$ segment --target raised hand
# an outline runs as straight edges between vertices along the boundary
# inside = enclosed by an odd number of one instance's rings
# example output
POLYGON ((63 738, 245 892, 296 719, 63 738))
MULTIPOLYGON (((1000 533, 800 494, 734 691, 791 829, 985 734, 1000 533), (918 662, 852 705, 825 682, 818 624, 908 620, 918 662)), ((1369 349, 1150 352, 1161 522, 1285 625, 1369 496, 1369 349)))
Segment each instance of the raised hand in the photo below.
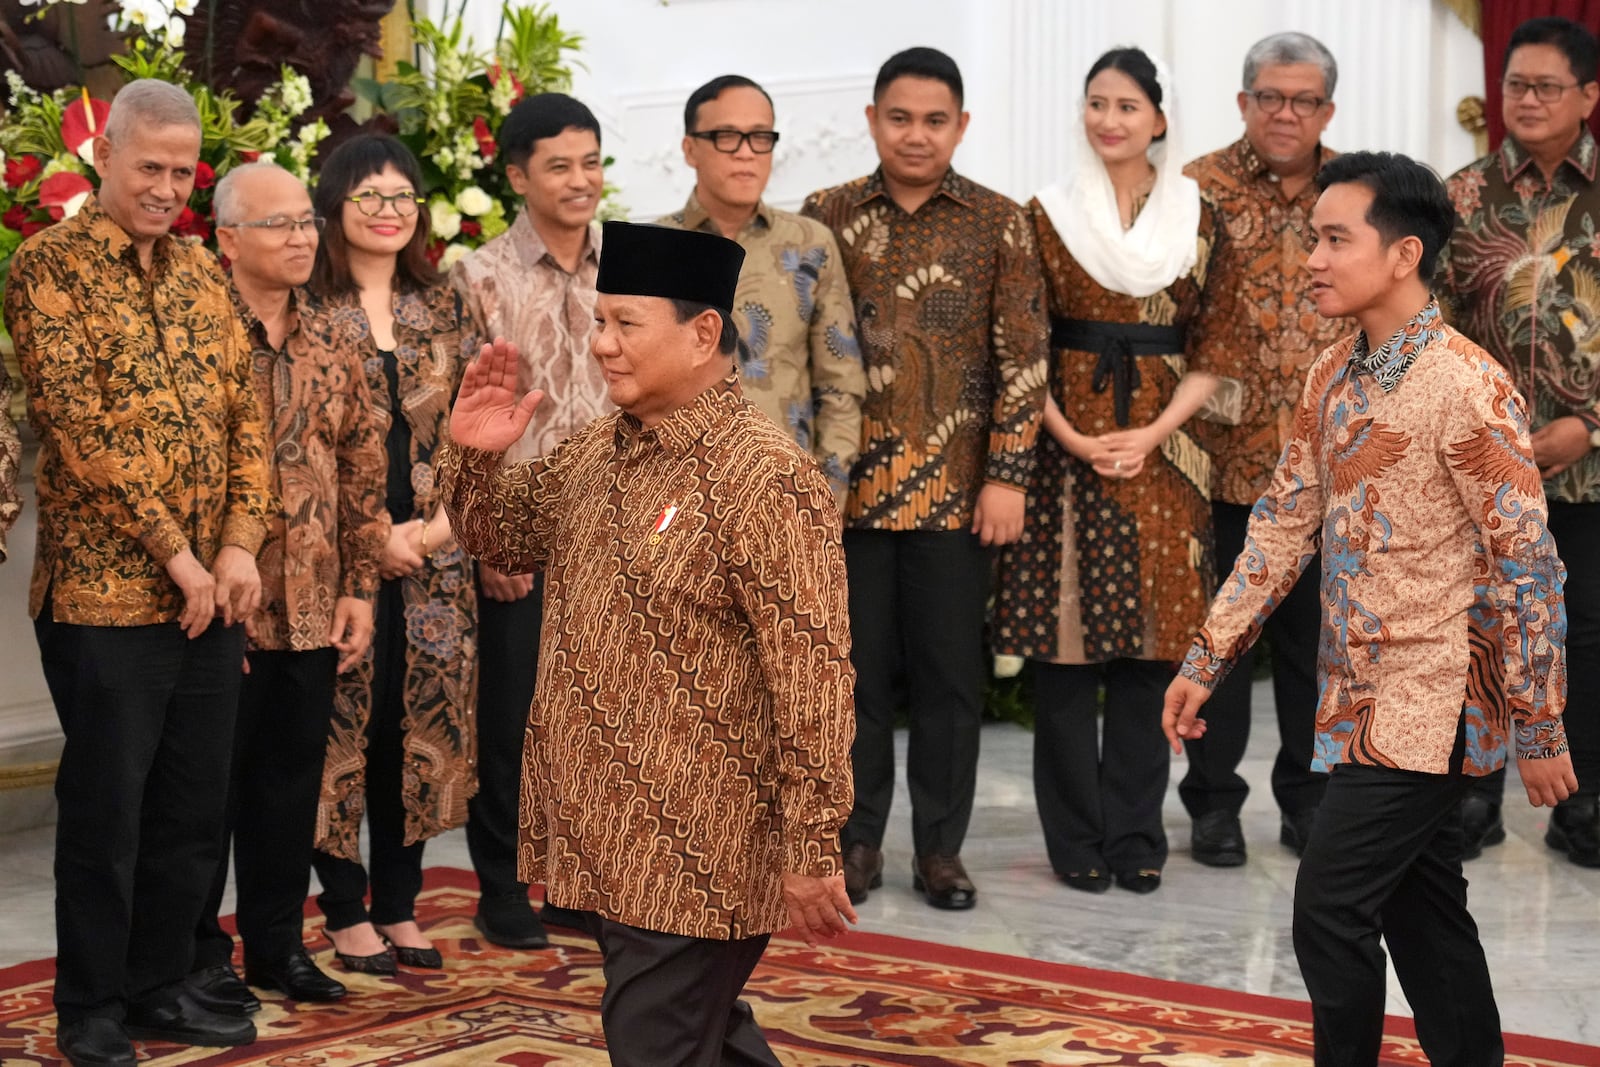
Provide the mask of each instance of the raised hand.
POLYGON ((543 394, 539 389, 523 395, 518 390, 520 359, 515 346, 500 337, 484 345, 478 358, 466 367, 450 420, 450 436, 459 445, 502 453, 522 437, 543 394))

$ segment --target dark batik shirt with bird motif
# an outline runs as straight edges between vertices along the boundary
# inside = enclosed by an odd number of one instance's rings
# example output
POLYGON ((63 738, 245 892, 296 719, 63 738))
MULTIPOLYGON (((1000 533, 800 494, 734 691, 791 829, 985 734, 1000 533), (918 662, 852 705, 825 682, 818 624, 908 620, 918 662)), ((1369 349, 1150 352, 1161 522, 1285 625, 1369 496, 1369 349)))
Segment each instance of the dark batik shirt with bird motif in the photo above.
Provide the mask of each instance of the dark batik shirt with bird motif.
MULTIPOLYGON (((850 292, 842 260, 832 233, 819 222, 762 203, 735 238, 746 251, 732 313, 739 332, 740 383, 744 394, 818 460, 841 505, 860 446, 862 400, 866 387, 850 292)), ((693 193, 683 210, 658 220, 663 226, 719 232, 693 193)))
POLYGON ((1252 512, 1245 543, 1180 671, 1209 689, 1245 654, 1320 545, 1322 559, 1323 628, 1313 770, 1351 763, 1446 774, 1461 717, 1466 716, 1465 774, 1481 776, 1502 766, 1510 752, 1535 759, 1567 751, 1561 715, 1566 695, 1564 570, 1547 527, 1545 498, 1531 452, 1525 408, 1504 369, 1487 352, 1445 324, 1432 301, 1381 347, 1370 352, 1359 333, 1330 346, 1311 367, 1289 440, 1269 487, 1252 512))
MULTIPOLYGON (((1446 249, 1440 294, 1453 323, 1507 367, 1529 407, 1534 430, 1562 416, 1577 415, 1593 429, 1600 428, 1600 192, 1597 174, 1600 150, 1587 127, 1548 181, 1527 151, 1508 135, 1499 150, 1454 173, 1446 183, 1460 221, 1446 249)), ((1545 484, 1550 499, 1564 502, 1600 502, 1600 449, 1593 449, 1545 484)))

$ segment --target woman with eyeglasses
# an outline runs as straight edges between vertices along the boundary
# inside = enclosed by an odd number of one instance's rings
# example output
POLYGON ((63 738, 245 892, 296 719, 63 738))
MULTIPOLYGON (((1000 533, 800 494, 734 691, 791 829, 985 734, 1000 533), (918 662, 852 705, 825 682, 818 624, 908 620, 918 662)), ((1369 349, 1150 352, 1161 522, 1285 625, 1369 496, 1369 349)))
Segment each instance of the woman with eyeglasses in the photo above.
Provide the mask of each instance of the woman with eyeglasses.
POLYGON ((1208 456, 1185 428, 1216 388, 1217 378, 1186 364, 1184 330, 1197 311, 1212 241, 1213 215, 1165 142, 1172 113, 1170 79, 1142 50, 1119 47, 1101 56, 1088 73, 1075 169, 1064 183, 1042 190, 1030 203, 1048 288, 1052 324, 1050 390, 1027 498, 1023 538, 1003 551, 995 651, 1032 660, 1036 718, 1034 764, 1036 798, 1052 868, 1073 889, 1099 893, 1114 884, 1140 894, 1158 889, 1168 850, 1161 815, 1171 759, 1160 728, 1164 692, 1203 619, 1215 587, 1208 456))
POLYGON ((417 160, 399 141, 367 134, 345 142, 324 161, 314 199, 316 212, 327 218, 310 285, 313 294, 361 348, 373 400, 386 427, 388 462, 386 505, 390 524, 371 649, 364 661, 340 679, 319 807, 315 869, 323 889, 318 899, 338 959, 348 970, 392 975, 397 965, 440 968, 441 956, 415 922, 414 902, 421 885, 424 840, 465 822, 467 801, 476 788, 473 717, 477 611, 469 561, 455 544, 433 480, 432 457, 446 434, 449 408, 464 367, 478 347, 454 293, 424 255, 431 229, 417 160), (359 834, 363 813, 369 822, 370 869, 360 863, 359 834), (370 887, 371 910, 362 902, 370 887))

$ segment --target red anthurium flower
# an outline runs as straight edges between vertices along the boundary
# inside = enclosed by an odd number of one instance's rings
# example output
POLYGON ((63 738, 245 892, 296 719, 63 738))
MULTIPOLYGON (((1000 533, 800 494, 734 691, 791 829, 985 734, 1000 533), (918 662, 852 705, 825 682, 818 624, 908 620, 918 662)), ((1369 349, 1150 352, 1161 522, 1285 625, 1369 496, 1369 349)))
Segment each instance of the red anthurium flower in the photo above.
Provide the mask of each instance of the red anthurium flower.
POLYGON ((43 161, 36 155, 21 155, 8 158, 5 163, 4 182, 8 188, 19 188, 36 178, 43 169, 43 161))
POLYGON ((478 146, 479 152, 485 160, 492 161, 497 153, 497 145, 485 120, 481 115, 474 119, 473 134, 478 146))
POLYGON ((79 99, 75 100, 64 109, 62 123, 62 139, 67 149, 83 158, 88 159, 89 146, 95 137, 103 134, 110 109, 109 102, 91 98, 86 88, 79 99))
POLYGON ((13 231, 21 231, 30 213, 30 208, 24 204, 15 204, 4 212, 3 216, 0 216, 0 223, 13 231))
POLYGON ((215 184, 216 178, 214 168, 204 161, 199 161, 196 166, 194 187, 201 190, 210 188, 215 184))
POLYGON ((70 171, 59 171, 40 182, 39 201, 48 211, 52 219, 57 221, 75 214, 84 201, 93 191, 93 185, 86 176, 70 171))

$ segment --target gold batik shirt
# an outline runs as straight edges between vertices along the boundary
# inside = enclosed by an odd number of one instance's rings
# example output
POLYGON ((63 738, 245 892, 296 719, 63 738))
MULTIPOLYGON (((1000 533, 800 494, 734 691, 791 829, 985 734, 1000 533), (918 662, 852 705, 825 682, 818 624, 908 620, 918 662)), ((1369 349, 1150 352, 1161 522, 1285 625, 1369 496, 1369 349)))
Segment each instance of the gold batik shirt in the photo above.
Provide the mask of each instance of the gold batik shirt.
POLYGON ((989 481, 1026 489, 1045 398, 1048 330, 1044 284, 1032 227, 1024 210, 1012 201, 948 170, 936 195, 909 214, 889 196, 880 172, 809 196, 801 212, 825 223, 836 235, 852 293, 868 384, 862 407, 862 451, 855 465, 844 517, 851 528, 932 531, 970 529, 979 491, 989 481))
POLYGON ((21 499, 18 487, 19 470, 21 461, 21 445, 16 428, 10 417, 11 381, 4 367, 0 365, 0 562, 4 562, 7 557, 6 534, 15 523, 21 509, 21 499))
POLYGON ((273 484, 279 503, 258 558, 263 595, 251 638, 252 648, 301 651, 328 647, 337 597, 375 598, 379 581, 378 567, 387 542, 389 522, 384 506, 386 457, 383 434, 353 338, 337 336, 331 317, 312 309, 303 290, 291 294, 289 328, 281 348, 273 348, 259 319, 235 293, 236 306, 250 339, 256 394, 270 432, 273 484))
POLYGON ((648 428, 622 412, 601 419, 538 462, 503 465, 501 454, 447 445, 438 457, 441 492, 462 545, 490 565, 513 574, 542 567, 546 584, 537 689, 525 745, 519 868, 524 879, 546 882, 549 900, 625 924, 680 936, 733 940, 769 933, 789 925, 780 879, 784 872, 821 877, 840 872, 839 835, 853 799, 849 755, 854 725, 845 571, 834 499, 816 463, 749 401, 731 378, 648 428))
MULTIPOLYGON (((739 333, 738 357, 742 392, 817 459, 842 505, 851 470, 860 449, 862 400, 866 387, 851 298, 844 267, 832 233, 819 221, 770 207, 763 201, 735 239, 746 251, 732 314, 739 333)), ((661 225, 719 233, 695 194, 683 210, 658 220, 661 225)))
POLYGON ((38 544, 28 610, 36 618, 50 590, 55 621, 70 624, 124 626, 176 621, 185 601, 164 565, 187 548, 209 569, 224 543, 258 553, 272 508, 265 429, 253 388, 249 345, 216 259, 200 245, 167 234, 154 243, 152 268, 146 274, 130 236, 90 198, 76 215, 33 236, 14 254, 5 295, 5 314, 27 388, 29 417, 40 440, 38 544))

